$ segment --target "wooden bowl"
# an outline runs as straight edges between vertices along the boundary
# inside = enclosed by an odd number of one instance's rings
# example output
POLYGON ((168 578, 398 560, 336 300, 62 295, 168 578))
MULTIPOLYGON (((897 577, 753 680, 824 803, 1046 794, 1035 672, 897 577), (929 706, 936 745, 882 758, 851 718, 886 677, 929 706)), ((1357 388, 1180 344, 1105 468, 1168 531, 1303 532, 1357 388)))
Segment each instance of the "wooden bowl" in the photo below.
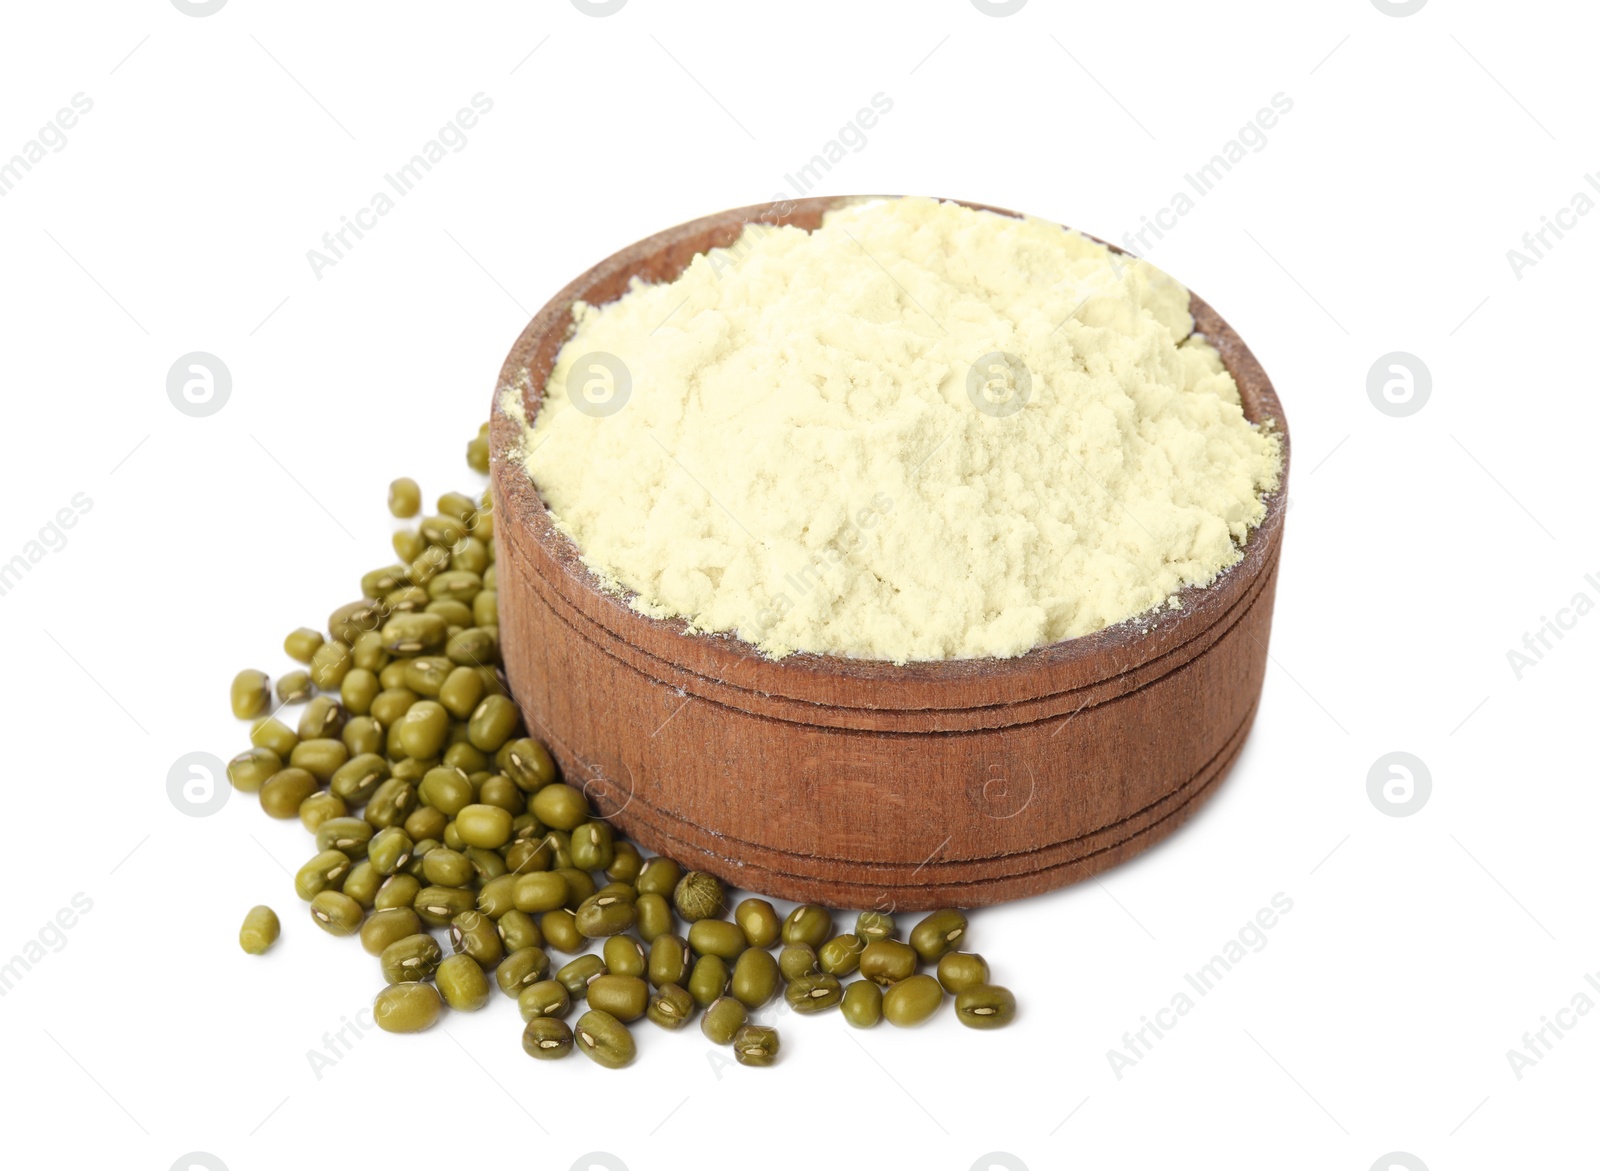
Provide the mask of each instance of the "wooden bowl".
POLYGON ((563 288, 524 329, 504 363, 491 421, 501 641, 506 675, 532 732, 547 742, 567 778, 634 841, 746 890, 841 908, 919 909, 992 904, 1089 878, 1155 844, 1186 822, 1228 772, 1251 727, 1263 681, 1287 490, 1288 433, 1279 400, 1251 351, 1208 304, 1191 297, 1196 328, 1218 348, 1252 421, 1273 420, 1284 441, 1285 474, 1240 562, 1206 589, 1183 590, 1180 610, 1163 610, 1014 658, 895 664, 807 654, 772 660, 735 637, 686 633, 684 622, 646 618, 600 588, 571 541, 557 530, 517 456, 521 427, 500 408, 500 391, 514 387, 532 419, 558 350, 570 333, 572 303, 614 301, 635 277, 668 282, 699 252, 732 243, 752 220, 814 228, 840 197, 798 200, 781 216, 770 206, 730 210, 666 230, 616 253, 563 288))

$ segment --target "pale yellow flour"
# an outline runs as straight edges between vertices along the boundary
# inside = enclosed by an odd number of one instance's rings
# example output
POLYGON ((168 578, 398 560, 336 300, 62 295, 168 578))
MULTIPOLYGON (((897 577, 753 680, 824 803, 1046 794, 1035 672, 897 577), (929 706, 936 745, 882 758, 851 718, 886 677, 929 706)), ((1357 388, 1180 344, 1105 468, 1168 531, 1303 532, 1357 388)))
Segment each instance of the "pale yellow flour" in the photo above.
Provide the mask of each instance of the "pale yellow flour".
POLYGON ((578 305, 537 419, 527 421, 513 392, 503 402, 524 421, 524 461, 542 497, 596 574, 650 616, 685 616, 696 630, 734 633, 775 657, 802 651, 897 661, 1017 655, 1039 645, 1086 634, 1168 603, 1180 586, 1208 584, 1235 561, 1281 471, 1280 439, 1243 418, 1237 386, 1208 342, 1193 335, 1185 288, 1155 269, 1042 220, 1018 220, 920 198, 862 203, 832 213, 816 232, 752 225, 734 247, 699 257, 670 285, 640 284, 607 306, 578 305), (624 400, 613 373, 596 354, 621 360, 632 385, 624 400))

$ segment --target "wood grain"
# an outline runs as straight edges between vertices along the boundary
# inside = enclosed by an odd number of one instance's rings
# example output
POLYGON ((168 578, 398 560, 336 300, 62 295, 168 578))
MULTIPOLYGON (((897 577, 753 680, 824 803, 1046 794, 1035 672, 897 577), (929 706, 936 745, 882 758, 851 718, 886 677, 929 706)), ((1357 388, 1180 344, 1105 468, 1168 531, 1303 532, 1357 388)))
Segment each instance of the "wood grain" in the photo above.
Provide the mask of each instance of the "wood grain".
POLYGON ((1273 421, 1284 439, 1285 473, 1239 563, 1206 589, 1184 590, 1180 606, 1014 658, 895 665, 800 653, 775 662, 735 637, 686 633, 684 622, 651 620, 599 588, 571 541, 557 530, 517 457, 521 427, 500 408, 500 390, 515 388, 531 418, 578 299, 601 304, 622 294, 633 277, 669 281, 700 251, 731 243, 752 220, 812 227, 842 198, 798 200, 779 216, 768 206, 735 209, 666 230, 604 260, 558 293, 522 331, 501 372, 491 426, 502 652, 510 685, 532 731, 547 741, 570 783, 584 787, 596 807, 639 843, 750 891, 839 907, 916 909, 1006 901, 1085 879, 1155 844, 1184 824, 1227 773, 1249 734, 1263 681, 1287 491, 1288 432, 1277 395, 1250 350, 1204 300, 1190 297, 1197 329, 1215 345, 1238 382, 1248 418, 1273 421))

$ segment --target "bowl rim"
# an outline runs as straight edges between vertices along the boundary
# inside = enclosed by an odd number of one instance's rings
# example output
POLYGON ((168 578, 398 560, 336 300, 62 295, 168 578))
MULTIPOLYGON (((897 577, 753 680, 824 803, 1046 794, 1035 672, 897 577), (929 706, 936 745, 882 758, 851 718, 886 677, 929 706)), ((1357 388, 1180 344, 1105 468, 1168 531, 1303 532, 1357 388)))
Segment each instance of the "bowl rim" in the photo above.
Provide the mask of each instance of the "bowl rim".
MULTIPOLYGON (((585 620, 659 664, 661 675, 699 680, 709 689, 733 688, 764 696, 846 707, 880 707, 883 683, 902 684, 897 708, 989 706, 972 695, 974 682, 1035 695, 1090 686, 1130 673, 1199 639, 1230 615, 1259 578, 1275 569, 1287 508, 1291 447, 1288 423, 1274 387, 1247 344, 1209 304, 1190 290, 1194 331, 1216 347, 1239 388, 1246 417, 1257 424, 1270 420, 1282 443, 1282 465, 1278 488, 1263 497, 1267 513, 1247 537, 1242 557, 1205 587, 1183 587, 1178 610, 1160 606, 1083 636, 1042 645, 1016 656, 912 661, 905 663, 802 651, 775 660, 734 634, 690 631, 683 617, 653 618, 630 607, 634 592, 613 593, 584 562, 574 541, 556 525, 520 459, 522 428, 501 406, 506 390, 518 391, 528 419, 536 416, 556 353, 574 328, 570 307, 579 299, 605 304, 625 292, 630 278, 649 258, 664 257, 680 273, 697 253, 732 243, 747 224, 793 225, 812 230, 827 211, 864 200, 902 198, 894 195, 836 195, 752 205, 716 212, 657 232, 608 256, 564 286, 529 320, 510 350, 497 379, 491 415, 491 471, 498 510, 496 540, 508 540, 507 524, 532 539, 555 573, 535 569, 536 575, 559 595, 569 620, 585 620)), ((1028 218, 1010 209, 961 200, 940 200, 1015 218, 1028 218)), ((1126 250, 1082 232, 1120 255, 1126 250)))

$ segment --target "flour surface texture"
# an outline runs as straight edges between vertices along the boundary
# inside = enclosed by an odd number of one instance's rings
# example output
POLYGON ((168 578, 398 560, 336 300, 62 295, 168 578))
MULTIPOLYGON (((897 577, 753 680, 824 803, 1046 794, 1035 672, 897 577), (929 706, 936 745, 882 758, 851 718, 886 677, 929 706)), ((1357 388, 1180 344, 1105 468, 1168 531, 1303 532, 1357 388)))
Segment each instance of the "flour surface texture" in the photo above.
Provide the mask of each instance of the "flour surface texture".
POLYGON ((607 306, 579 305, 534 420, 510 391, 504 405, 524 423, 523 463, 553 515, 600 579, 646 615, 684 617, 695 630, 736 634, 775 658, 800 651, 900 662, 1017 655, 1173 604, 1181 586, 1206 586, 1236 561, 1282 469, 1280 437, 1244 418, 1237 387, 1212 346, 1193 332, 1186 289, 1158 270, 1042 220, 1011 218, 917 197, 855 204, 831 213, 815 232, 750 224, 734 246, 697 257, 673 283, 641 283, 607 306))

